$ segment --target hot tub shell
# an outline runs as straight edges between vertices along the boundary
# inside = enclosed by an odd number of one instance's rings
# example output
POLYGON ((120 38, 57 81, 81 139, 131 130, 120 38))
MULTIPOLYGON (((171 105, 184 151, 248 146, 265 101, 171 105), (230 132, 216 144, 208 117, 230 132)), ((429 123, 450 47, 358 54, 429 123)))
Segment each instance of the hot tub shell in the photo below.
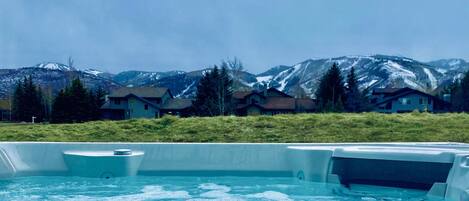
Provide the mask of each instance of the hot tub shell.
MULTIPOLYGON (((372 168, 373 164, 394 164, 387 161, 397 161, 396 164, 408 162, 416 162, 442 164, 449 166, 448 174, 444 182, 436 182, 429 190, 429 195, 442 196, 451 200, 459 201, 466 201, 469 195, 469 145, 460 143, 373 143, 327 144, 305 144, 233 143, 229 144, 219 143, 69 143, 47 142, 1 142, 0 147, 0 178, 38 175, 47 176, 90 176, 103 175, 107 169, 126 167, 122 170, 127 174, 150 175, 229 176, 272 176, 295 177, 309 181, 320 182, 339 183, 344 182, 344 172, 334 172, 334 164, 338 168, 337 161, 342 160, 342 169, 356 162, 344 163, 343 159, 356 161, 367 160, 386 161, 383 163, 366 163, 372 168), (116 149, 130 149, 137 153, 143 153, 135 160, 142 160, 138 163, 129 163, 128 159, 115 163, 104 162, 99 164, 105 169, 96 169, 91 175, 81 175, 77 173, 76 164, 67 162, 67 154, 74 153, 96 153, 111 152, 116 149)), ((353 175, 354 179, 361 177, 356 170, 353 175)), ((92 160, 104 161, 97 158, 92 160)))

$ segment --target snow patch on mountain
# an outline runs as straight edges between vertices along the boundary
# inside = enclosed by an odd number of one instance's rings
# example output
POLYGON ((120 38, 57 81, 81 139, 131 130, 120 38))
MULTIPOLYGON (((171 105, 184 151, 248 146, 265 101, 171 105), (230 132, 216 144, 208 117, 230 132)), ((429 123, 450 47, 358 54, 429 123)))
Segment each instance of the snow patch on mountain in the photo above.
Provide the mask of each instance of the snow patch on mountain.
POLYGON ((270 82, 268 81, 272 80, 273 76, 269 75, 270 76, 262 76, 256 77, 257 82, 270 82))
POLYGON ((385 66, 391 74, 391 76, 398 77, 407 77, 416 78, 416 76, 413 72, 406 69, 401 65, 393 61, 388 61, 384 64, 385 66))
POLYGON ((47 63, 42 63, 38 64, 35 66, 33 67, 40 68, 51 70, 55 70, 68 71, 75 70, 75 69, 66 65, 60 63, 46 62, 47 63))
POLYGON ((83 71, 83 72, 91 74, 97 76, 100 74, 104 73, 104 72, 94 69, 86 69, 84 70, 83 71))
POLYGON ((196 81, 193 82, 188 86, 180 93, 175 96, 177 97, 181 97, 185 95, 196 83, 196 81))
POLYGON ((427 75, 431 85, 431 88, 432 90, 438 87, 438 82, 434 75, 431 72, 428 68, 423 68, 424 71, 427 75))

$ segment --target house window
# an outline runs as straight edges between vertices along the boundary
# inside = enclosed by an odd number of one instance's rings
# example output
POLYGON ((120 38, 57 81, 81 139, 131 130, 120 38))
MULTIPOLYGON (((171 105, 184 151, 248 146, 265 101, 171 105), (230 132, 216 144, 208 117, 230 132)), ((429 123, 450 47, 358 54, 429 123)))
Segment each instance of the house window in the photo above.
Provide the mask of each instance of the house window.
POLYGON ((148 110, 148 104, 145 104, 144 107, 145 110, 148 110))
POLYGON ((120 99, 114 99, 114 104, 119 105, 120 105, 121 102, 120 99))
POLYGON ((411 102, 410 98, 400 98, 399 101, 400 104, 403 105, 410 105, 411 103, 411 102))
POLYGON ((423 98, 421 96, 419 99, 419 104, 422 105, 423 105, 423 98))

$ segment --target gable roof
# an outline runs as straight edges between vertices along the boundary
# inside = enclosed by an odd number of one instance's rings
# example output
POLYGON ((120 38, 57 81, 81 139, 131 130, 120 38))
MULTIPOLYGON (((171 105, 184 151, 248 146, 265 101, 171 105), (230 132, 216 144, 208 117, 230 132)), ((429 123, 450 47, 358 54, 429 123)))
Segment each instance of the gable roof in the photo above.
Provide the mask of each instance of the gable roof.
POLYGON ((236 99, 243 99, 247 97, 255 94, 263 97, 267 97, 265 92, 267 92, 271 91, 275 92, 279 94, 283 97, 288 97, 292 98, 293 97, 275 88, 272 87, 262 91, 257 90, 243 91, 235 91, 232 96, 236 99))
POLYGON ((237 91, 233 92, 233 93, 232 97, 236 99, 242 99, 246 97, 248 95, 252 93, 253 93, 252 89, 251 91, 237 91))
MULTIPOLYGON (((140 101, 146 103, 144 104, 148 104, 151 107, 158 109, 159 108, 158 105, 155 104, 147 100, 146 99, 131 93, 126 96, 122 97, 125 98, 133 97, 140 101)), ((107 101, 102 107, 101 105, 101 109, 124 109, 119 106, 116 106, 112 104, 110 104, 110 101, 107 101)))
POLYGON ((276 88, 270 87, 272 88, 268 88, 268 89, 264 91, 272 91, 277 93, 283 96, 284 97, 293 97, 281 91, 276 88))
POLYGON ((172 110, 177 110, 184 109, 188 108, 192 106, 192 100, 190 99, 169 99, 161 108, 161 109, 172 110))
POLYGON ((123 87, 118 89, 111 92, 109 96, 111 98, 122 98, 128 96, 129 94, 133 94, 133 95, 145 98, 160 98, 167 92, 168 92, 172 98, 172 95, 168 88, 162 87, 123 87))
POLYGON ((375 88, 374 90, 373 88, 372 94, 387 94, 394 93, 404 88, 375 88))
POLYGON ((429 94, 422 92, 418 90, 413 89, 406 87, 407 88, 402 88, 392 93, 392 96, 386 98, 379 102, 375 103, 375 105, 379 105, 399 98, 410 94, 420 94, 420 95, 432 98, 435 101, 439 101, 437 102, 443 101, 439 99, 439 98, 429 94))

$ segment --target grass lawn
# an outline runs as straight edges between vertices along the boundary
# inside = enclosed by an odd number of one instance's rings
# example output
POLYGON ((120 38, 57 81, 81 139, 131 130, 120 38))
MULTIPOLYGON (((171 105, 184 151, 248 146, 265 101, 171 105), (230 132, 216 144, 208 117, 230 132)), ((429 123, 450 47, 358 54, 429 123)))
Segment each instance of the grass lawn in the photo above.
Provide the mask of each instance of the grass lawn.
POLYGON ((469 114, 429 114, 425 113, 389 114, 367 113, 363 114, 311 114, 243 117, 182 118, 166 117, 159 119, 138 119, 122 121, 100 121, 76 124, 22 124, 0 123, 0 141, 75 141, 98 142, 106 141, 121 142, 405 142, 439 141, 464 142, 469 142, 469 114))

